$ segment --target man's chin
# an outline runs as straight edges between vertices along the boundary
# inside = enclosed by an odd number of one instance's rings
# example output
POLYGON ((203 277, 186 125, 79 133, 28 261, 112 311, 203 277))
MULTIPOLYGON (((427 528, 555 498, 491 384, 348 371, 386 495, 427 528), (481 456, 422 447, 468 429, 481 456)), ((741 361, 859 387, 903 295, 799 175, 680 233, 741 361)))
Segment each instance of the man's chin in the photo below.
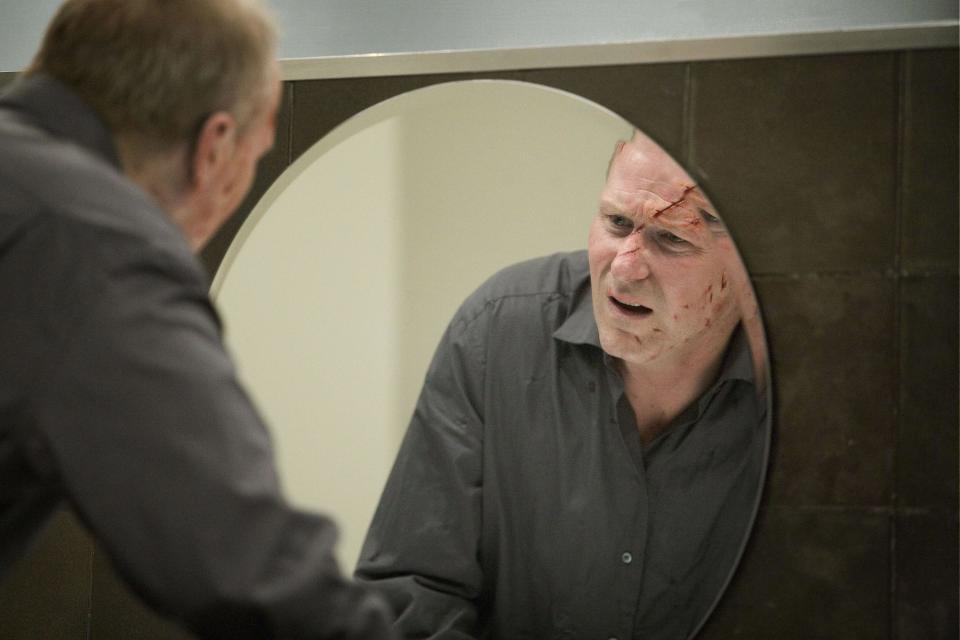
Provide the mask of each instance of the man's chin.
POLYGON ((662 349, 661 341, 653 336, 639 335, 623 329, 615 329, 599 331, 601 347, 608 355, 626 362, 638 364, 651 361, 662 349))

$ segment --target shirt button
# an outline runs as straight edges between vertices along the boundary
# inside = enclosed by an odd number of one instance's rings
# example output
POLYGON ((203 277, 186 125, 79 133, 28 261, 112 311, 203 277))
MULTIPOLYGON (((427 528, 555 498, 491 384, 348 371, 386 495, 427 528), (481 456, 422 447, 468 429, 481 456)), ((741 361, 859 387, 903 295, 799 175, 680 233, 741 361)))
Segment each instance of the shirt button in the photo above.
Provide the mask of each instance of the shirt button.
POLYGON ((632 554, 629 552, 625 552, 621 555, 621 559, 624 564, 629 564, 632 562, 633 558, 632 554))

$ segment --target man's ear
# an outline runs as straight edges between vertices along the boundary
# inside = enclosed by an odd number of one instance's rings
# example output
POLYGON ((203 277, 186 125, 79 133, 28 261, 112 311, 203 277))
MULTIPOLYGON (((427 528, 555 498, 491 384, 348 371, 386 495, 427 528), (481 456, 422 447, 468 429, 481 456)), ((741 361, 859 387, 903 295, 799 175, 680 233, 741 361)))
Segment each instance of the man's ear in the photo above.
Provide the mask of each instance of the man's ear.
POLYGON ((233 151, 237 130, 237 124, 234 118, 230 113, 223 111, 217 111, 206 118, 196 137, 192 155, 190 159, 190 178, 191 186, 202 191, 206 189, 228 161, 233 151))

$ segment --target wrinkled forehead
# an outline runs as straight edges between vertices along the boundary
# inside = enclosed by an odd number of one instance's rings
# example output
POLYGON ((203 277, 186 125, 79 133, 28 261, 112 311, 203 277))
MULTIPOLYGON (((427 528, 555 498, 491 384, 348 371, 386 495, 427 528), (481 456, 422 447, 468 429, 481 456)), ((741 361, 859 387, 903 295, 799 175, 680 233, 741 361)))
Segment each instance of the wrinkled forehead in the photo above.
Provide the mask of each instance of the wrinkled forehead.
POLYGON ((712 206, 696 184, 683 168, 649 138, 637 133, 630 142, 620 142, 615 150, 601 198, 603 205, 619 209, 626 213, 641 215, 651 220, 686 221, 693 215, 707 222, 718 216, 712 206))
POLYGON ((611 163, 608 180, 613 180, 625 186, 645 186, 657 188, 676 188, 694 183, 681 166, 661 148, 649 138, 636 131, 631 141, 622 141, 617 144, 611 163))

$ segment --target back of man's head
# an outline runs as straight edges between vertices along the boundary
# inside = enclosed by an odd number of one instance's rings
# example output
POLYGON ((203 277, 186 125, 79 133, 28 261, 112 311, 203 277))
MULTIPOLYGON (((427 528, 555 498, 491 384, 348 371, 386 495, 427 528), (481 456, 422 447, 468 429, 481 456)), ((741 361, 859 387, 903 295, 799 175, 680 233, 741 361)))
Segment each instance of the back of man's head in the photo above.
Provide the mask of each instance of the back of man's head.
POLYGON ((123 138, 147 155, 191 143, 198 129, 209 114, 223 110, 232 113, 241 129, 252 121, 268 90, 270 67, 274 54, 276 35, 273 21, 256 0, 66 0, 48 27, 41 46, 26 75, 43 72, 70 86, 100 114, 113 134, 123 138))

